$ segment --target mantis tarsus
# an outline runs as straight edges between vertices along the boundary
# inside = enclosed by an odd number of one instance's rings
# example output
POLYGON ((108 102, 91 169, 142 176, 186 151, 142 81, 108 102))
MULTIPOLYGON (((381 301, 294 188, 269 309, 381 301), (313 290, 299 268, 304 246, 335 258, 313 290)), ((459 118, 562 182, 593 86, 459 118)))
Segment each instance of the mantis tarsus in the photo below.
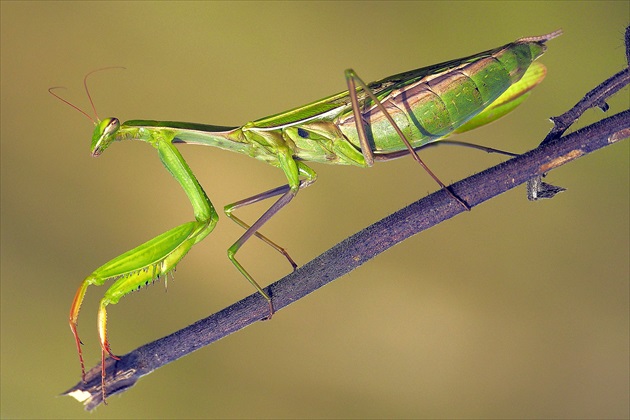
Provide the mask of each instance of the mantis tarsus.
MULTIPOLYGON (((534 62, 546 49, 545 42, 560 35, 560 30, 546 35, 523 38, 500 47, 470 56, 398 74, 366 85, 352 69, 345 72, 348 90, 295 109, 251 122, 239 127, 227 127, 181 122, 133 120, 122 123, 116 118, 99 119, 87 88, 87 74, 84 83, 95 118, 53 93, 57 97, 90 118, 96 125, 92 138, 91 155, 97 157, 115 140, 138 140, 147 142, 156 149, 163 164, 183 188, 192 204, 195 220, 174 228, 104 264, 83 280, 72 302, 69 321, 75 339, 84 380, 85 370, 77 327, 79 310, 89 285, 102 285, 108 280, 115 280, 101 300, 97 322, 102 352, 103 399, 105 400, 105 360, 108 355, 116 359, 110 348, 106 327, 106 308, 134 290, 172 272, 189 250, 213 231, 218 219, 217 212, 174 143, 200 144, 243 153, 282 169, 287 179, 287 184, 226 206, 224 210, 228 217, 245 229, 245 233, 228 249, 228 258, 269 304, 269 318, 274 312, 272 301, 236 258, 236 254, 251 236, 256 236, 285 256, 294 269, 298 267, 285 250, 259 232, 262 225, 292 200, 299 190, 314 183, 317 175, 304 161, 369 167, 376 161, 386 161, 406 155, 412 155, 442 188, 448 189, 426 166, 417 154, 418 149, 455 133, 463 132, 494 121, 514 109, 545 76, 545 66, 534 62), (236 208, 280 196, 257 221, 250 226, 233 214, 236 208)), ((457 205, 469 206, 451 192, 457 205)))

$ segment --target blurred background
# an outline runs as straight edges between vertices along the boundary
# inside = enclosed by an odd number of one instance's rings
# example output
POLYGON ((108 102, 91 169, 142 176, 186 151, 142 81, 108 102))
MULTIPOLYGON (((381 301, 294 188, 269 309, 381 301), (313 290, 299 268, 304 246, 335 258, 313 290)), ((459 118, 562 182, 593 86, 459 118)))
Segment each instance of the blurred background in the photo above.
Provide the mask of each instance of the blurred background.
MULTIPOLYGON (((542 61, 549 69, 547 79, 516 112, 496 123, 458 138, 521 153, 537 146, 551 127, 548 117, 564 113, 590 89, 625 66, 623 35, 630 11, 629 2, 174 2, 1 2, 2 307, 1 414, 2 418, 79 418, 87 415, 75 399, 57 396, 80 380, 80 367, 67 321, 71 300, 82 279, 107 260, 193 217, 189 201, 146 143, 115 144, 97 161, 88 155, 93 125, 82 115, 48 94, 50 86, 66 86, 57 93, 91 114, 81 81, 86 72, 106 66, 126 66, 126 70, 103 71, 90 79, 91 92, 100 117, 186 121, 233 126, 302 105, 345 89, 343 70, 352 66, 366 81, 490 49, 522 37, 544 34, 562 27, 564 35, 552 41, 542 61)), ((114 396, 90 418, 201 417, 296 418, 355 417, 540 417, 623 418, 629 411, 629 153, 626 140, 556 170, 546 180, 569 189, 554 200, 530 203, 522 186, 407 241, 274 316, 273 321, 257 324, 150 374, 124 395, 114 396)), ((365 169, 314 165, 320 179, 263 228, 266 234, 287 248, 301 265, 351 234, 438 188, 410 158, 365 169)), ((243 232, 223 216, 216 230, 186 256, 165 294, 162 282, 126 298, 108 311, 112 351, 123 354, 213 313, 254 292, 226 259, 226 250, 243 232)), ((212 148, 185 145, 180 149, 217 208, 284 183, 282 172, 250 158, 212 148)), ((425 151, 422 158, 448 184, 500 162, 502 158, 462 148, 444 147, 425 151)), ((289 265, 259 241, 249 242, 240 259, 264 286, 289 273, 289 265)), ((93 367, 100 357, 96 326, 97 305, 106 288, 91 287, 81 311, 80 329, 87 366, 93 367)), ((629 108, 627 88, 610 100, 610 115, 629 108)), ((603 118, 601 110, 590 110, 573 129, 603 118)), ((240 213, 249 221, 263 212, 264 204, 240 213)))

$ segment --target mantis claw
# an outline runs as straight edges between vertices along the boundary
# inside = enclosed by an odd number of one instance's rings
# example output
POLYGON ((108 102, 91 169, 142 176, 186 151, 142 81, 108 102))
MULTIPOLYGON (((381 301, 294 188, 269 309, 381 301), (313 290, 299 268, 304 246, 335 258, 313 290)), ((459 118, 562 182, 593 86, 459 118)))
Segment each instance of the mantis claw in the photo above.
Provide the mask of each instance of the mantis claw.
POLYGON ((97 323, 102 354, 102 379, 103 397, 105 401, 105 383, 106 367, 105 362, 108 355, 115 360, 121 360, 111 350, 107 335, 107 316, 106 307, 110 304, 116 304, 124 296, 151 282, 158 275, 163 276, 171 272, 191 248, 195 244, 209 233, 216 226, 217 216, 205 221, 198 221, 186 223, 162 234, 140 246, 110 261, 98 269, 84 280, 78 290, 71 306, 69 324, 75 339, 81 365, 83 382, 85 382, 85 368, 77 326, 79 311, 87 289, 88 285, 103 285, 107 280, 115 279, 114 283, 106 292, 101 301, 97 317, 97 323))
POLYGON ((264 321, 271 320, 275 311, 274 307, 273 306, 273 302, 270 298, 268 301, 269 309, 269 315, 262 319, 264 321))

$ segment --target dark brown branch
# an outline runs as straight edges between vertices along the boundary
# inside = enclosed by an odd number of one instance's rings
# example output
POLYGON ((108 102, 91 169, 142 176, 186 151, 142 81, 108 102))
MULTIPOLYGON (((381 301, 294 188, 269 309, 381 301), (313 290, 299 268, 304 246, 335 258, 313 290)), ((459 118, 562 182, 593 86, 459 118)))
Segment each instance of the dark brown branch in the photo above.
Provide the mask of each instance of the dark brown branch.
MULTIPOLYGON (((629 84, 630 78, 630 26, 627 26, 625 33, 626 56, 628 67, 614 75, 600 84, 590 91, 574 106, 571 109, 559 116, 551 118, 555 126, 552 129, 541 143, 541 145, 545 144, 561 137, 571 125, 575 123, 585 111, 591 108, 597 107, 606 112, 609 107, 605 100, 629 84)), ((541 179, 547 174, 542 175, 531 179, 527 183, 527 195, 529 200, 534 201, 542 199, 552 198, 560 192, 565 191, 564 188, 545 183, 541 179)))
POLYGON ((579 119, 584 112, 590 108, 598 107, 604 111, 609 110, 605 100, 624 87, 627 86, 630 80, 630 26, 627 26, 625 33, 626 56, 628 67, 609 78, 590 91, 573 107, 570 110, 559 116, 550 118, 554 123, 554 128, 550 131, 541 144, 544 144, 558 138, 574 123, 579 119))
POLYGON ((545 138, 541 144, 544 144, 560 137, 572 124, 576 122, 583 113, 590 108, 598 107, 604 111, 609 109, 605 100, 624 87, 627 86, 630 80, 630 69, 626 68, 611 77, 586 94, 573 108, 559 116, 550 118, 554 123, 554 127, 545 138))
MULTIPOLYGON (((276 311, 285 307, 349 272, 393 246, 414 235, 453 217, 462 212, 463 208, 445 190, 440 190, 396 212, 341 242, 289 275, 266 288, 266 292, 272 297, 276 311)), ((559 139, 568 126, 560 131, 562 118, 554 119, 556 134, 547 137, 539 147, 527 153, 458 182, 449 187, 457 196, 462 198, 471 208, 519 185, 536 178, 564 164, 630 136, 630 110, 626 110, 559 139)), ((133 386, 139 378, 175 360, 268 316, 268 304, 259 294, 255 293, 223 310, 168 336, 142 346, 116 360, 107 358, 106 394, 111 395, 122 392, 133 386)), ((623 83, 628 84, 628 73, 626 69, 606 81, 592 91, 569 112, 566 121, 574 122, 586 108, 603 104, 608 96, 618 90, 623 83)), ((64 393, 84 402, 87 410, 92 410, 102 402, 101 383, 101 368, 98 364, 87 373, 85 383, 80 382, 64 393)))

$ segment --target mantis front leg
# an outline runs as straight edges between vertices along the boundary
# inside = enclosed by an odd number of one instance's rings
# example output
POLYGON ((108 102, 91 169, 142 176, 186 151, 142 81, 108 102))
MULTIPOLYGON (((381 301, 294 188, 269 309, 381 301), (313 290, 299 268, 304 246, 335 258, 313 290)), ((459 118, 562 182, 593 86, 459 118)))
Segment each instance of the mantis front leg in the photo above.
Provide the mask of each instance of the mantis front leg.
POLYGON ((161 161, 183 188, 191 202, 196 220, 174 228, 131 250, 115 258, 97 269, 84 280, 77 291, 71 307, 69 321, 76 343, 81 365, 83 381, 85 378, 85 370, 80 341, 77 330, 77 323, 80 308, 88 286, 93 285, 101 286, 109 279, 116 280, 102 298, 98 313, 98 329, 102 354, 102 382, 103 398, 105 402, 105 360, 108 354, 113 358, 118 359, 111 351, 106 328, 106 307, 110 304, 116 304, 124 296, 173 271, 179 262, 193 246, 207 236, 214 228, 218 220, 218 215, 202 188, 178 150, 173 146, 167 133, 156 133, 150 142, 158 151, 161 161))

